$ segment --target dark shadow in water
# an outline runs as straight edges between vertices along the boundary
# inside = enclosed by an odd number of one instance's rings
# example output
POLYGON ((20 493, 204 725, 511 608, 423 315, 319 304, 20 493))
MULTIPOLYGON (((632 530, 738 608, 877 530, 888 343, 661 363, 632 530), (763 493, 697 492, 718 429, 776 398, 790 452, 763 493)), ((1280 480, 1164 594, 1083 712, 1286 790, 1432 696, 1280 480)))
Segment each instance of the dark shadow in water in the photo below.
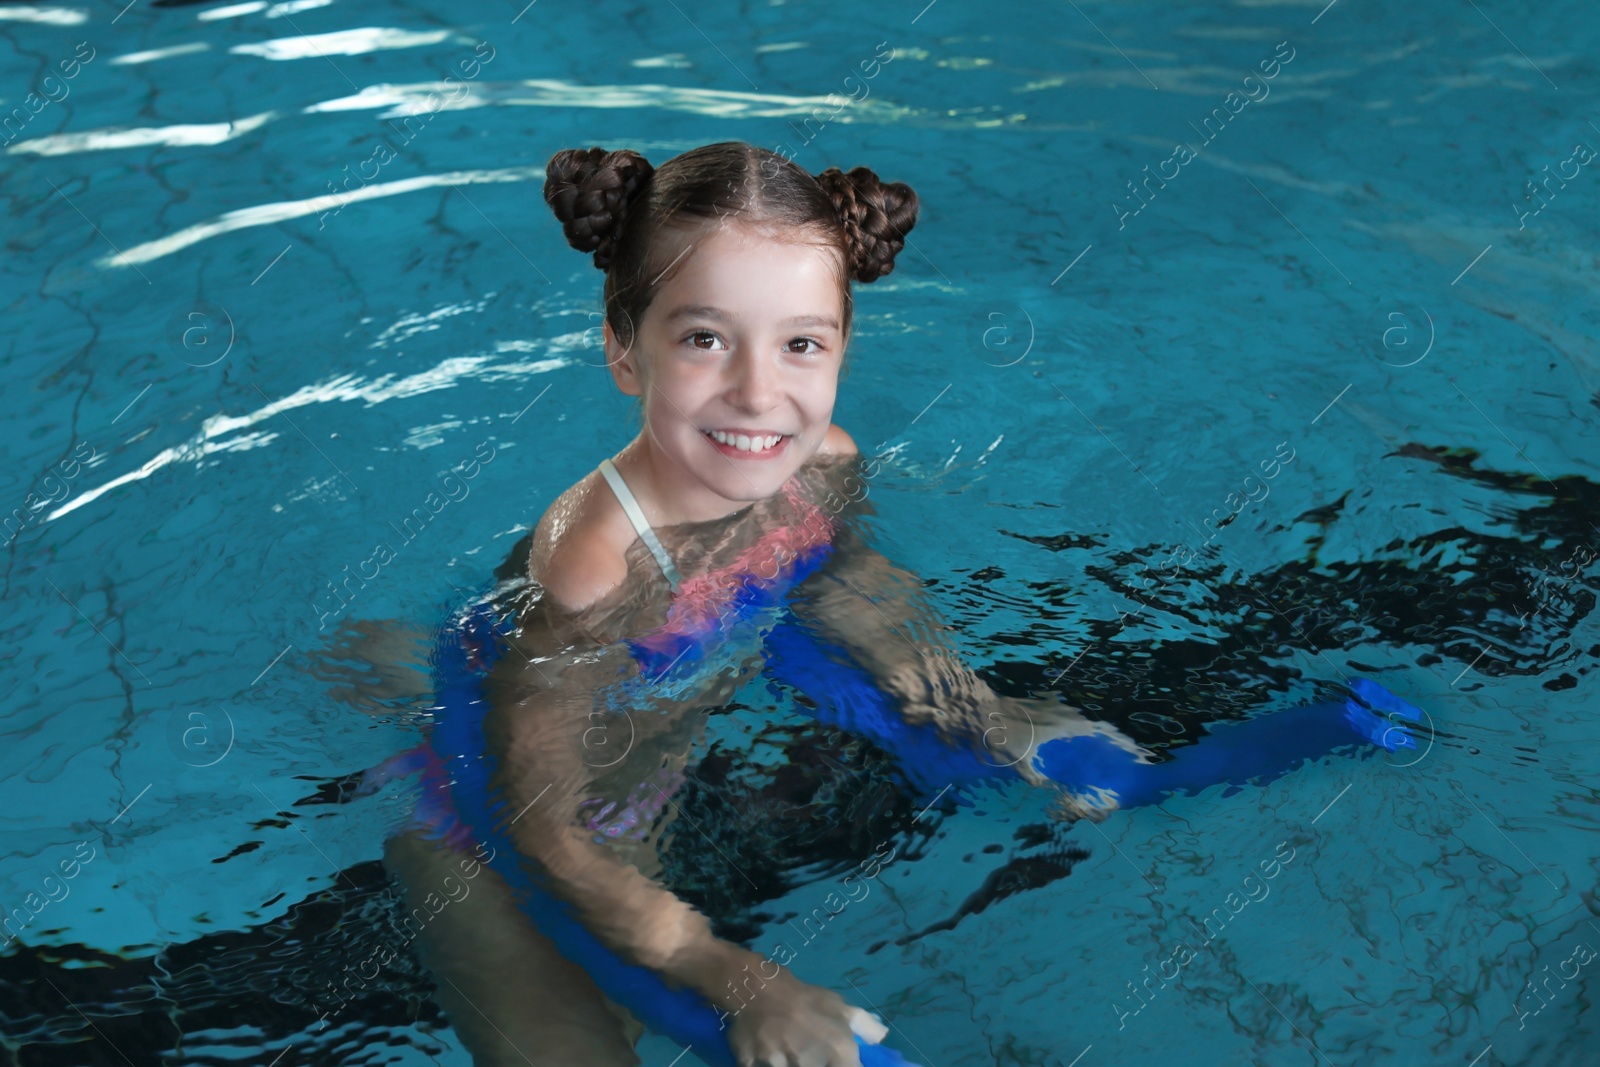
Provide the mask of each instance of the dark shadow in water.
MULTIPOLYGON (((1025 891, 1044 887, 1069 875, 1077 864, 1089 858, 1089 850, 1073 845, 1055 844, 1041 852, 1015 856, 1000 867, 990 871, 978 889, 969 896, 949 918, 932 924, 920 931, 908 934, 892 941, 897 946, 904 946, 933 933, 952 930, 966 917, 980 913, 996 903, 1025 891)), ((868 955, 874 954, 891 942, 879 940, 866 950, 868 955)), ((1021 837, 1039 827, 1020 828, 1016 836, 1021 837)))
POLYGON ((871 743, 814 723, 770 724, 759 731, 749 751, 731 751, 714 744, 674 798, 683 816, 661 850, 663 882, 710 917, 717 935, 746 943, 768 926, 795 917, 793 912, 775 914, 754 909, 762 902, 782 897, 801 885, 845 875, 884 842, 897 842, 900 859, 919 859, 942 822, 937 811, 916 819, 920 808, 894 777, 894 761, 871 743))
MULTIPOLYGON (((1600 487, 1580 477, 1539 478, 1475 469, 1476 453, 1411 445, 1393 454, 1436 464, 1440 472, 1502 495, 1548 497, 1530 508, 1488 508, 1491 524, 1507 527, 1502 537, 1454 525, 1407 540, 1396 538, 1375 551, 1384 558, 1320 564, 1316 554, 1352 495, 1298 516, 1274 532, 1300 535, 1310 544, 1305 558, 1230 583, 1222 564, 1198 565, 1163 584, 1141 578, 1170 554, 1171 546, 1153 546, 1137 552, 1110 551, 1091 536, 1017 537, 1053 551, 1090 550, 1096 555, 1084 572, 1128 599, 1128 617, 1090 621, 1087 653, 1066 670, 1086 642, 1065 629, 1082 591, 1072 582, 1030 582, 1032 623, 1027 631, 989 634, 994 644, 1066 649, 1056 662, 1001 662, 980 671, 996 690, 1016 696, 1053 690, 1095 719, 1111 722, 1145 746, 1157 749, 1194 742, 1209 722, 1252 716, 1283 697, 1303 673, 1297 665, 1315 659, 1327 691, 1318 699, 1344 695, 1333 665, 1344 657, 1317 658, 1317 653, 1378 647, 1436 673, 1467 693, 1509 676, 1544 677, 1543 689, 1570 689, 1600 661, 1600 644, 1582 650, 1566 640, 1595 609, 1600 583, 1577 566, 1587 553, 1600 553, 1600 487), (1198 636, 1150 642, 1135 615, 1142 607, 1147 616, 1159 614, 1186 624, 1198 636)), ((1016 600, 1002 571, 992 567, 976 572, 952 599, 966 607, 953 621, 987 633, 981 622, 998 605, 1016 600)), ((1374 676, 1409 668, 1350 661, 1355 668, 1374 676)))
POLYGON ((0 1017, 8 1064, 138 1067, 184 1063, 269 1063, 293 1037, 296 1051, 284 1063, 383 1063, 383 1031, 408 1029, 412 1024, 446 1025, 430 998, 433 984, 409 953, 401 953, 373 980, 352 990, 344 1008, 325 991, 385 943, 394 944, 400 909, 398 893, 381 862, 368 861, 343 870, 333 885, 290 906, 273 922, 239 931, 220 932, 165 946, 157 955, 130 959, 77 944, 58 948, 24 946, 0 959, 0 1017), (182 1038, 209 1030, 221 1031, 198 1041, 182 1038))
MULTIPOLYGON (((438 1028, 449 1024, 432 1000, 433 982, 409 951, 401 951, 369 981, 361 977, 380 950, 408 946, 400 895, 381 861, 369 861, 340 872, 335 884, 289 907, 273 922, 169 945, 153 957, 130 959, 77 944, 57 949, 25 946, 0 958, 0 1037, 9 1048, 0 1063, 84 1067, 141 1067, 182 1063, 268 1064, 292 1041, 295 1049, 282 1063, 384 1063, 389 1041, 414 1044, 413 1023, 438 1028), (205 1030, 239 1032, 186 1039, 205 1030)), ((767 726, 758 733, 752 758, 712 748, 675 797, 685 818, 705 833, 680 829, 663 850, 663 881, 707 914, 719 935, 746 941, 786 915, 762 916, 753 906, 782 896, 797 886, 853 868, 882 841, 903 841, 898 862, 919 857, 944 817, 937 810, 921 814, 891 785, 889 757, 865 743, 815 723, 767 726), (730 873, 730 858, 744 875, 730 873)), ((314 788, 290 809, 350 802, 356 775, 334 779, 306 779, 314 788)), ((293 809, 249 828, 254 831, 290 828, 300 813, 293 809)), ((254 837, 217 861, 261 845, 254 837)))

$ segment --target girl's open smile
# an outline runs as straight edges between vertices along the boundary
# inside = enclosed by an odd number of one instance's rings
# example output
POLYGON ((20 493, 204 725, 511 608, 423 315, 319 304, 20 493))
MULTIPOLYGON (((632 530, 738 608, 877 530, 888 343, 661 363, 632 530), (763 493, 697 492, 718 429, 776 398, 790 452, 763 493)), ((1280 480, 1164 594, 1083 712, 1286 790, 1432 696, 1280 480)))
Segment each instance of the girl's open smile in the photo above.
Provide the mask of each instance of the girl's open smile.
POLYGON ((763 433, 759 431, 733 431, 714 430, 701 432, 720 453, 736 459, 761 460, 777 458, 785 452, 793 435, 770 433, 763 433))

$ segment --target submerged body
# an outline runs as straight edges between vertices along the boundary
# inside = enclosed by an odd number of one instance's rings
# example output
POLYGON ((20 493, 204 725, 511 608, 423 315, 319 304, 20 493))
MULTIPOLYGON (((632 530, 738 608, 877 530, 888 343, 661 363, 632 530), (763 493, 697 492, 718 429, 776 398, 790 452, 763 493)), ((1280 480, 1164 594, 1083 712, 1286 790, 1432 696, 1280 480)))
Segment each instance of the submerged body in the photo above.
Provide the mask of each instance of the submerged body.
MULTIPOLYGON (((669 923, 691 909, 651 880, 660 869, 660 842, 674 821, 672 799, 711 709, 725 701, 759 663, 761 619, 796 578, 801 557, 812 568, 831 550, 836 516, 816 501, 846 465, 832 452, 807 465, 779 494, 723 519, 660 528, 659 535, 683 567, 673 582, 627 519, 621 498, 594 473, 552 506, 533 539, 530 573, 561 567, 567 589, 585 573, 607 573, 596 546, 610 546, 624 576, 586 610, 572 612, 553 599, 544 583, 509 582, 517 624, 484 688, 488 697, 481 727, 504 770, 492 790, 511 797, 504 783, 535 766, 544 773, 518 833, 534 826, 545 841, 561 835, 564 821, 587 839, 575 854, 558 846, 521 849, 571 876, 572 861, 617 875, 626 867, 641 927, 669 923), (773 595, 757 607, 749 593, 758 587, 773 595)), ((440 980, 440 996, 478 1063, 526 1062, 522 1056, 559 1055, 562 1063, 638 1063, 631 1047, 643 1027, 585 974, 580 981, 546 936, 517 911, 510 886, 491 869, 479 878, 477 926, 470 929, 469 908, 456 908, 453 925, 429 926, 422 953, 440 980)), ((388 844, 387 858, 407 886, 408 904, 459 864, 480 856, 483 833, 464 824, 450 795, 449 757, 428 744, 389 763, 368 785, 388 774, 422 770, 424 787, 412 822, 388 844)), ((606 942, 625 945, 649 930, 606 930, 606 942)))

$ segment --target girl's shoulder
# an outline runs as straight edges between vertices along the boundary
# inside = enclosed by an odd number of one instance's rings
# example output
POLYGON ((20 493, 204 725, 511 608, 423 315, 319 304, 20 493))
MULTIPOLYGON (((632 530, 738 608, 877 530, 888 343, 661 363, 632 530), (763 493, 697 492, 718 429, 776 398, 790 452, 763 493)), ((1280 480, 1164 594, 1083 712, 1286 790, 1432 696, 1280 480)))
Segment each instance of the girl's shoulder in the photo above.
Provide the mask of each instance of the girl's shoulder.
POLYGON ((853 457, 859 455, 859 450, 851 437, 844 429, 836 424, 831 424, 816 454, 819 457, 853 457))
POLYGON ((564 492, 548 507, 533 531, 527 559, 527 576, 539 584, 553 604, 569 615, 581 614, 601 602, 623 585, 631 567, 625 553, 635 535, 624 511, 615 502, 597 469, 593 470, 564 492))
POLYGON ((844 496, 855 499, 848 487, 857 479, 851 477, 858 473, 862 458, 858 448, 848 433, 836 424, 831 425, 816 453, 805 462, 795 474, 795 481, 814 504, 844 496))

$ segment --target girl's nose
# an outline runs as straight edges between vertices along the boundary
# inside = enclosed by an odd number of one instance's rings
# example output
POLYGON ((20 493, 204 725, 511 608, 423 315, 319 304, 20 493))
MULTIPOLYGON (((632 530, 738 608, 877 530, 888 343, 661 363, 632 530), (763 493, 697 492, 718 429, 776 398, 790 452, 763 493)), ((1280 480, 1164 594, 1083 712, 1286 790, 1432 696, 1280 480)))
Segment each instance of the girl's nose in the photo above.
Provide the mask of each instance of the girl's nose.
POLYGON ((758 353, 747 350, 738 355, 734 362, 732 390, 732 401, 742 410, 757 414, 767 411, 776 405, 780 386, 777 375, 777 369, 770 359, 758 353))

